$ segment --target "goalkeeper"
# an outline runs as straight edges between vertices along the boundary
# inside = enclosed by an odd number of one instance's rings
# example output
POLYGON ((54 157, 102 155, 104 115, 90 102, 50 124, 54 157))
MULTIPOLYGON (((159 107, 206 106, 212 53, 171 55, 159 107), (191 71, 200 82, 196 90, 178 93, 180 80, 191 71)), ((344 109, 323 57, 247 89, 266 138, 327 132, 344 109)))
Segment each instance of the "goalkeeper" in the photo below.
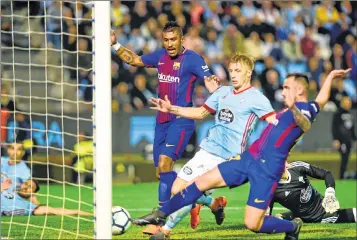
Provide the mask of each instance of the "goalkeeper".
POLYGON ((301 218, 306 223, 356 223, 356 208, 340 209, 339 203, 335 195, 335 181, 331 172, 320 168, 305 162, 297 161, 286 165, 285 172, 284 172, 275 192, 274 197, 270 205, 270 216, 272 212, 274 202, 278 203, 290 210, 291 211, 276 215, 287 220, 291 220, 297 217, 301 218), (325 196, 323 197, 309 182, 308 176, 313 178, 325 180, 326 187, 325 196))

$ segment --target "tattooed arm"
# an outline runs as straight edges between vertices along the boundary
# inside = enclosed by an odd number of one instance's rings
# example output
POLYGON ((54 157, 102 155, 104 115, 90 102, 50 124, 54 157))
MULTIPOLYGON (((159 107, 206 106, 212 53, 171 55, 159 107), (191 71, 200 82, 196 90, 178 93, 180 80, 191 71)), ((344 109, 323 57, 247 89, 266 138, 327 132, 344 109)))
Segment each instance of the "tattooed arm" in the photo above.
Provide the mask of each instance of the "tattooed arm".
POLYGON ((139 56, 130 50, 126 48, 118 43, 117 42, 116 37, 114 31, 111 31, 111 44, 114 49, 115 49, 117 54, 120 58, 121 59, 128 64, 135 66, 140 66, 138 67, 145 66, 145 65, 142 60, 141 56, 139 56))
POLYGON ((130 50, 122 46, 117 50, 117 54, 120 58, 121 59, 128 64, 135 66, 139 66, 140 67, 145 66, 141 58, 141 56, 139 56, 130 50))
POLYGON ((290 108, 290 109, 292 113, 296 123, 304 132, 307 132, 311 127, 311 123, 309 119, 294 105, 290 108))

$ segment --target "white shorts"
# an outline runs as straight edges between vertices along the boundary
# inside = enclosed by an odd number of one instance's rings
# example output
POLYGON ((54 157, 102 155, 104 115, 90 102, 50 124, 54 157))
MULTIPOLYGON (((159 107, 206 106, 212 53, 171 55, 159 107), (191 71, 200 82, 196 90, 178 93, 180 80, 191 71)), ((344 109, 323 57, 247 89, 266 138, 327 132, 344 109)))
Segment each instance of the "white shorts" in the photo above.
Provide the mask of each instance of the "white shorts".
POLYGON ((191 160, 188 161, 183 167, 178 174, 178 177, 188 182, 195 178, 204 174, 215 167, 219 164, 226 161, 226 160, 220 157, 214 155, 208 152, 203 149, 200 149, 191 160))

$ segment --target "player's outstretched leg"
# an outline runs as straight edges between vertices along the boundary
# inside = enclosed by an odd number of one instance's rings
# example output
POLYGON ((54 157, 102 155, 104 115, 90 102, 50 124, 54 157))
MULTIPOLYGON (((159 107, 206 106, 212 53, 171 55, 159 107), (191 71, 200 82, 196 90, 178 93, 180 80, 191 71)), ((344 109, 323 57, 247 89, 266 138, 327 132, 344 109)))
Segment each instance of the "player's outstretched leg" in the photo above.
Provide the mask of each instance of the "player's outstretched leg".
POLYGON ((133 220, 133 224, 144 226, 148 224, 160 225, 166 220, 167 216, 171 214, 181 208, 188 205, 192 204, 202 195, 204 191, 217 187, 222 187, 226 185, 217 167, 215 168, 198 178, 197 178, 195 182, 170 199, 168 202, 164 203, 162 207, 155 211, 147 215, 138 218, 133 220))

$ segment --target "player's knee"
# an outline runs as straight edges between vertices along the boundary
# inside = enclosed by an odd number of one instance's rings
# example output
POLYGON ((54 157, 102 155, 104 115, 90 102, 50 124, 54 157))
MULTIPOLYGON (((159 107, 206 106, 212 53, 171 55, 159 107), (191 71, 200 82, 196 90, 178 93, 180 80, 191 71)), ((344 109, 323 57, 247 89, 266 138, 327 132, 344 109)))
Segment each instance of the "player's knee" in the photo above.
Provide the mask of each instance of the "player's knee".
POLYGON ((164 155, 160 155, 159 160, 159 162, 158 166, 159 172, 168 172, 172 170, 173 162, 172 158, 169 157, 164 155))
POLYGON ((246 228, 252 231, 257 232, 259 231, 260 227, 259 221, 255 221, 255 220, 248 217, 245 217, 244 219, 244 223, 246 228))
POLYGON ((181 191, 180 187, 176 186, 173 185, 171 189, 171 194, 174 195, 181 191))

